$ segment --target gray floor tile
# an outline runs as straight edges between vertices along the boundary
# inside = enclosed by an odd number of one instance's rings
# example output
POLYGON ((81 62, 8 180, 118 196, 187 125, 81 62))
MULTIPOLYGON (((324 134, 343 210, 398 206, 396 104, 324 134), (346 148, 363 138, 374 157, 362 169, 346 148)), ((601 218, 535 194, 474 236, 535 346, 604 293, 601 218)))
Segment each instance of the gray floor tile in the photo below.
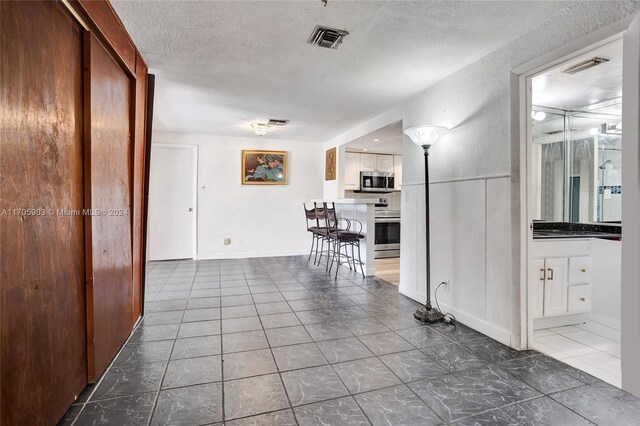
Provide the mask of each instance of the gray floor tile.
POLYGON ((256 308, 259 315, 264 315, 280 313, 293 312, 289 305, 285 302, 276 302, 274 303, 264 303, 256 304, 256 308))
POLYGON ((187 299, 182 299, 180 300, 174 300, 154 302, 150 303, 145 306, 145 312, 175 311, 180 311, 186 309, 187 303, 187 299))
POLYGON ((326 401, 294 408, 296 417, 300 426, 322 426, 326 425, 337 426, 358 426, 370 424, 360 408, 352 397, 343 398, 326 401))
POLYGON ((147 426, 153 409, 156 397, 156 393, 147 393, 138 395, 122 397, 108 400, 89 403, 85 405, 75 423, 77 426, 110 424, 114 425, 147 426))
POLYGON ((491 426, 519 426, 519 423, 502 410, 498 409, 464 419, 452 423, 457 426, 484 426, 482 425, 491 426))
POLYGON ((167 361, 171 353, 174 344, 174 340, 166 340, 164 341, 138 342, 138 343, 126 345, 122 350, 114 362, 114 365, 124 365, 162 361, 167 361))
POLYGON ((627 426, 638 425, 640 418, 640 407, 632 405, 611 396, 589 385, 579 387, 551 394, 551 398, 594 423, 600 425, 606 425, 627 426))
POLYGON ((521 380, 528 384, 539 391, 546 394, 576 387, 584 383, 577 379, 573 368, 559 361, 541 355, 503 362, 499 364, 503 369, 513 374, 521 380))
POLYGON ((312 341, 311 338, 303 326, 293 326, 295 327, 290 327, 271 329, 265 330, 270 346, 273 347, 298 344, 301 343, 307 343, 312 341))
POLYGON ((521 358, 528 355, 527 354, 513 349, 494 340, 487 337, 486 337, 460 342, 460 344, 473 352, 479 357, 491 363, 493 363, 515 359, 521 358))
POLYGON ((158 391, 168 362, 153 362, 118 366, 112 366, 105 374, 100 383, 91 397, 90 401, 93 402, 98 400, 158 391))
POLYGON ((158 397, 157 403, 152 420, 151 425, 193 425, 211 423, 222 420, 222 383, 208 383, 210 384, 199 385, 161 391, 158 397))
POLYGON ((483 360, 469 350, 455 343, 451 343, 447 344, 439 345, 422 349, 422 352, 427 355, 450 372, 454 372, 472 368, 482 367, 488 365, 488 361, 483 360))
POLYGON ((390 332, 360 336, 359 340, 366 346, 376 355, 381 355, 398 352, 406 351, 414 349, 412 345, 395 333, 390 331, 390 332))
POLYGON ((425 348, 452 342, 450 340, 428 327, 417 327, 399 330, 395 332, 417 348, 425 348))
POLYGON ((476 388, 478 393, 483 395, 497 407, 500 407, 543 395, 503 369, 494 365, 477 369, 466 370, 456 373, 457 377, 467 384, 471 385, 476 388))
POLYGON ((253 299, 255 303, 264 303, 283 302, 285 301, 284 297, 278 292, 271 292, 269 293, 253 293, 253 299))
POLYGON ((170 340, 176 338, 180 324, 166 324, 164 325, 154 325, 150 326, 140 325, 135 331, 130 339, 130 343, 135 343, 151 341, 170 340))
POLYGON ((358 393, 395 385, 401 384, 401 381, 377 358, 367 358, 365 359, 336 364, 332 365, 334 369, 351 393, 358 393))
POLYGON ((397 387, 386 388, 357 395, 354 397, 371 422, 374 426, 383 425, 394 426, 398 425, 411 426, 430 426, 442 423, 442 421, 426 404, 405 386, 395 386, 397 387))
POLYGON ((256 331, 252 331, 239 333, 227 334, 223 335, 222 338, 223 350, 225 354, 228 353, 245 351, 268 348, 269 346, 268 342, 264 333, 261 329, 256 331))
POLYGON ((219 355, 221 352, 221 340, 220 336, 205 336, 201 337, 178 339, 175 342, 173 351, 171 355, 171 359, 188 358, 198 357, 212 355, 219 355))
POLYGON ((235 306, 252 304, 253 300, 251 295, 237 295, 235 296, 229 296, 221 297, 221 303, 222 307, 235 306))
POLYGON ((372 318, 364 318, 360 319, 350 320, 344 321, 345 326, 355 335, 358 336, 387 332, 391 330, 383 324, 376 320, 372 318))
POLYGON ((506 407, 503 410, 507 413, 522 426, 535 426, 539 425, 558 426, 587 426, 593 424, 564 406, 550 398, 546 397, 542 397, 506 407))
POLYGON ((178 334, 179 338, 195 337, 221 334, 221 320, 213 320, 211 321, 189 322, 181 324, 178 334))
POLYGON ((305 327, 314 341, 319 341, 335 339, 347 337, 351 337, 352 333, 341 323, 337 321, 330 322, 304 325, 305 327))
POLYGON ((318 342, 317 345, 327 359, 331 363, 336 363, 371 357, 375 355, 370 350, 355 337, 341 339, 318 342))
POLYGON ((265 329, 286 327, 293 326, 302 325, 294 313, 282 313, 280 314, 265 315, 260 317, 262 324, 265 329))
POLYGON ((281 375, 290 400, 293 406, 302 405, 340 397, 348 395, 349 393, 336 374, 329 365, 323 366, 291 371, 282 373, 281 375))
POLYGON ((224 354, 224 380, 230 380, 273 373, 277 372, 277 368, 270 350, 268 349, 263 349, 259 350, 224 354))
POLYGON ((240 318, 242 317, 257 316, 258 314, 253 304, 249 305, 242 305, 236 306, 222 307, 221 312, 223 319, 240 318))
POLYGON ((299 311, 295 313, 298 318, 302 324, 310 324, 326 322, 331 322, 335 321, 335 318, 330 311, 326 309, 321 310, 299 311))
POLYGON ((305 343, 307 344, 302 344, 272 348, 272 352, 279 370, 284 371, 323 365, 328 363, 324 356, 315 343, 305 343))
POLYGON ((189 299, 187 305, 188 310, 196 309, 213 308, 221 306, 221 301, 219 297, 208 297, 210 298, 205 298, 189 299))
POLYGON ((228 422, 225 422, 225 426, 297 426, 293 411, 289 410, 283 410, 255 416, 248 417, 228 422))
POLYGON ((403 382, 410 382, 447 374, 448 372, 434 361, 418 350, 398 353, 381 356, 380 360, 398 376, 403 382))
POLYGON ((167 368, 162 385, 163 389, 215 382, 222 380, 222 358, 219 354, 215 356, 200 357, 194 358, 178 359, 170 361, 167 368))
POLYGON ((284 387, 278 374, 272 374, 224 382, 225 405, 225 420, 229 420, 289 408, 289 404, 284 387))
POLYGON ((324 306, 316 300, 312 299, 304 300, 288 301, 289 305, 295 312, 313 310, 317 310, 324 309, 324 306))
POLYGON ((251 317, 247 317, 227 319, 222 319, 222 333, 224 334, 258 330, 262 330, 262 325, 258 316, 251 317))
POLYGON ((183 322, 191 322, 211 320, 217 320, 221 319, 220 308, 207 308, 203 309, 198 309, 188 310, 184 312, 183 322))

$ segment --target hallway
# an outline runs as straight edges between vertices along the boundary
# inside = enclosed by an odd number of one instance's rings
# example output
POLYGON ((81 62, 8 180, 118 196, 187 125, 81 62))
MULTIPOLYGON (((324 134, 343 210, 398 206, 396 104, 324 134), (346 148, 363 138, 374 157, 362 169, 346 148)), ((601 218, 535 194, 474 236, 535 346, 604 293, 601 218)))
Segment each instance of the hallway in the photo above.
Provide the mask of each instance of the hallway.
POLYGON ((422 326, 410 317, 417 304, 397 293, 395 286, 373 280, 364 280, 343 268, 338 280, 329 280, 323 268, 314 267, 304 256, 254 259, 156 262, 147 265, 146 316, 99 384, 86 390, 60 424, 167 425, 244 424, 302 425, 325 424, 337 425, 386 424, 434 425, 461 421, 455 424, 571 424, 634 425, 640 415, 640 401, 620 390, 564 364, 533 351, 517 352, 463 326, 422 326))

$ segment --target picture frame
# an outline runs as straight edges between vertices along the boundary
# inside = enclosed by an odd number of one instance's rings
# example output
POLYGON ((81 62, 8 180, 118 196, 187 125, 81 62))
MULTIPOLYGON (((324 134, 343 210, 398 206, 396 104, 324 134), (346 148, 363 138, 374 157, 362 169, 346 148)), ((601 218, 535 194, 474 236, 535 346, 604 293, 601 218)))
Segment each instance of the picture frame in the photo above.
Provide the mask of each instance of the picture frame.
POLYGON ((242 185, 286 185, 288 182, 288 152, 284 151, 254 150, 242 150, 241 167, 241 181, 242 185))
POLYGON ((336 179, 336 155, 337 151, 336 146, 327 150, 325 156, 325 181, 330 181, 336 179))

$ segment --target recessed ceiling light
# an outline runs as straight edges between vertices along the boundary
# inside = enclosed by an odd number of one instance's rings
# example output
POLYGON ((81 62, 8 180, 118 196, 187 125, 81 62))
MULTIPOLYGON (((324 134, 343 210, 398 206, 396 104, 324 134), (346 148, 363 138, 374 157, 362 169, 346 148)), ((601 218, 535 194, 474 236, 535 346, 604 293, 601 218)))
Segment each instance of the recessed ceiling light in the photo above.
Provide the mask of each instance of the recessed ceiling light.
POLYGON ((533 111, 532 114, 532 118, 536 121, 543 121, 546 117, 546 113, 542 111, 533 111))
POLYGON ((368 148, 364 148, 361 150, 365 151, 368 151, 368 148))
POLYGON ((374 142, 378 142, 381 140, 379 139, 373 139, 374 142))
POLYGON ((591 136, 595 136, 599 134, 600 133, 600 129, 596 127, 589 129, 589 133, 591 136))

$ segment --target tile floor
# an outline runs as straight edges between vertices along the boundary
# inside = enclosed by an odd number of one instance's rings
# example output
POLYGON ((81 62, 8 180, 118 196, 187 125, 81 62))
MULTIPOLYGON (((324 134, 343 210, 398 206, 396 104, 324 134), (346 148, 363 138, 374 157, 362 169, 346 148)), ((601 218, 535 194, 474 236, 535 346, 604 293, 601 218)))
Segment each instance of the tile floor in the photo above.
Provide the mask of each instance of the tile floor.
POLYGON ((337 281, 330 278, 322 267, 315 267, 302 256, 237 260, 162 262, 149 263, 146 290, 146 317, 98 384, 87 388, 60 424, 91 425, 202 425, 206 424, 245 425, 485 425, 637 425, 640 418, 640 401, 598 379, 535 351, 517 352, 465 326, 423 326, 411 319, 417 303, 398 294, 396 286, 373 279, 365 279, 343 268, 337 281))
POLYGON ((589 373, 617 387, 621 387, 620 332, 600 324, 588 321, 587 323, 574 326, 556 327, 534 331, 534 348, 545 354, 589 373))

